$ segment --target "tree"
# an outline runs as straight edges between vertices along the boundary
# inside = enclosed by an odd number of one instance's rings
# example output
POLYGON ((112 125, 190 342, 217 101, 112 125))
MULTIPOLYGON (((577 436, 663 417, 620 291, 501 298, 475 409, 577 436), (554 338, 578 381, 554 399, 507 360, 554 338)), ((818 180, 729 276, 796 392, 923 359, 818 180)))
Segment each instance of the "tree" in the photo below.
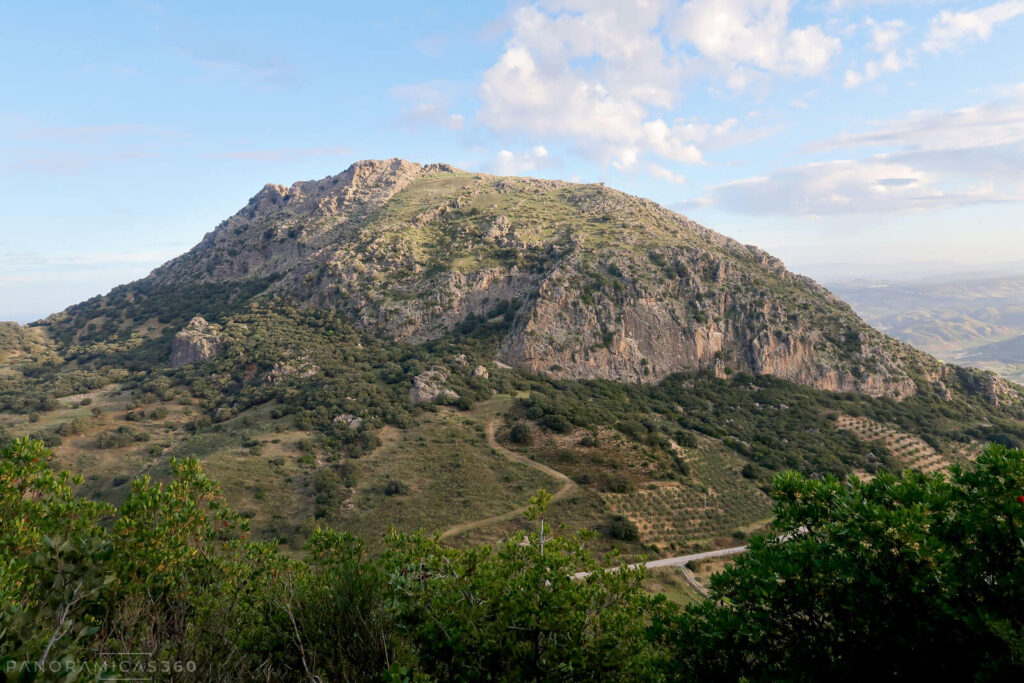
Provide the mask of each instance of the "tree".
POLYGON ((651 612, 660 604, 640 587, 644 570, 601 571, 584 547, 585 536, 549 537, 542 552, 538 534, 518 534, 496 546, 461 549, 443 547, 434 539, 417 536, 391 536, 383 559, 392 590, 399 628, 415 651, 420 671, 441 680, 642 680, 651 678, 657 653, 647 630, 651 612), (577 571, 594 571, 582 580, 572 578, 577 571))
POLYGON ((789 471, 775 477, 776 519, 769 535, 752 539, 749 552, 739 557, 734 566, 711 579, 711 599, 677 617, 670 632, 681 678, 819 679, 866 680, 883 677, 922 680, 1018 679, 1024 675, 1024 454, 992 444, 969 471, 954 467, 950 477, 906 472, 901 478, 883 472, 869 483, 828 477, 818 482, 789 471))

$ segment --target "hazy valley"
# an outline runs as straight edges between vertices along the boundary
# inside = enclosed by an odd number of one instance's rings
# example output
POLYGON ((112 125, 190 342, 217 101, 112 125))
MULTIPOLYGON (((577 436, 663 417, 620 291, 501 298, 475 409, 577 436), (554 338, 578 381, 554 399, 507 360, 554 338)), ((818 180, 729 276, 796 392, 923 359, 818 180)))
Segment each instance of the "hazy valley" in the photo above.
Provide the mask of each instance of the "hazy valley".
POLYGON ((998 276, 979 273, 947 276, 908 281, 873 281, 861 280, 831 285, 830 289, 853 306, 866 321, 888 334, 925 351, 944 361, 992 371, 1016 382, 1024 381, 1024 278, 1006 275, 998 276))

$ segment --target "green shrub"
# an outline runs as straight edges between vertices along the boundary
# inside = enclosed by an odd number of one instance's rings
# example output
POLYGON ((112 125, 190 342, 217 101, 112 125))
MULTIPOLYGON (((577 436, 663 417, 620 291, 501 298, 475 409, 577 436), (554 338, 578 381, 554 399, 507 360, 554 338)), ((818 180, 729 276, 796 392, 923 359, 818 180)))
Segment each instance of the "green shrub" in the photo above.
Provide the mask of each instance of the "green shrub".
POLYGON ((639 531, 635 523, 621 515, 617 515, 611 521, 608 528, 608 534, 610 538, 630 542, 635 542, 639 540, 639 531))
POLYGON ((404 495, 408 493, 409 489, 408 485, 396 480, 390 480, 383 489, 386 496, 404 495))
POLYGON ((509 438, 512 443, 523 445, 530 445, 532 438, 529 428, 524 424, 518 423, 513 425, 509 432, 509 438))

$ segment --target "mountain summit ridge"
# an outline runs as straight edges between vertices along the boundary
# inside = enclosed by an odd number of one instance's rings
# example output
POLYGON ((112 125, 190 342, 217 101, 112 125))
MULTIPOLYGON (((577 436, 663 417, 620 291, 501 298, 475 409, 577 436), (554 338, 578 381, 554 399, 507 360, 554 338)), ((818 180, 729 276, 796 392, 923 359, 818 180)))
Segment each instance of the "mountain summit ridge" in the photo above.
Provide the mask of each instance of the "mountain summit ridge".
POLYGON ((266 280, 265 293, 305 307, 343 310, 362 330, 395 340, 423 343, 473 322, 505 315, 510 325, 495 358, 512 366, 562 379, 598 379, 650 383, 680 371, 708 371, 722 378, 737 372, 773 375, 821 389, 903 398, 929 385, 942 394, 950 371, 938 361, 869 327, 842 301, 811 279, 789 272, 781 261, 756 247, 744 245, 650 201, 599 185, 471 173, 443 164, 422 165, 399 159, 357 161, 341 174, 287 186, 268 184, 189 252, 161 266, 137 284, 143 288, 181 288, 201 283, 231 287, 266 280))

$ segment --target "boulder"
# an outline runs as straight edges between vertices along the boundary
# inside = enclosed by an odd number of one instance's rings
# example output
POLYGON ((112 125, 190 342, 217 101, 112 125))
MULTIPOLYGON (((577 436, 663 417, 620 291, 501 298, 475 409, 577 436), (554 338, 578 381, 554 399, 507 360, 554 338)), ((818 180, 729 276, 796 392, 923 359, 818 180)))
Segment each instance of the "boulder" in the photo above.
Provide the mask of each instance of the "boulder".
POLYGON ((219 333, 219 328, 207 322, 204 318, 196 316, 181 330, 175 335, 171 349, 170 364, 172 368, 176 368, 208 360, 216 356, 222 348, 222 339, 219 333))
POLYGON ((460 396, 455 392, 443 386, 448 379, 449 375, 448 371, 443 368, 435 367, 428 371, 414 377, 409 396, 412 403, 416 404, 435 401, 439 398, 445 398, 451 400, 457 400, 460 396))
POLYGON ((353 430, 357 430, 364 424, 362 419, 351 414, 346 413, 336 416, 333 420, 334 423, 343 423, 353 430))

